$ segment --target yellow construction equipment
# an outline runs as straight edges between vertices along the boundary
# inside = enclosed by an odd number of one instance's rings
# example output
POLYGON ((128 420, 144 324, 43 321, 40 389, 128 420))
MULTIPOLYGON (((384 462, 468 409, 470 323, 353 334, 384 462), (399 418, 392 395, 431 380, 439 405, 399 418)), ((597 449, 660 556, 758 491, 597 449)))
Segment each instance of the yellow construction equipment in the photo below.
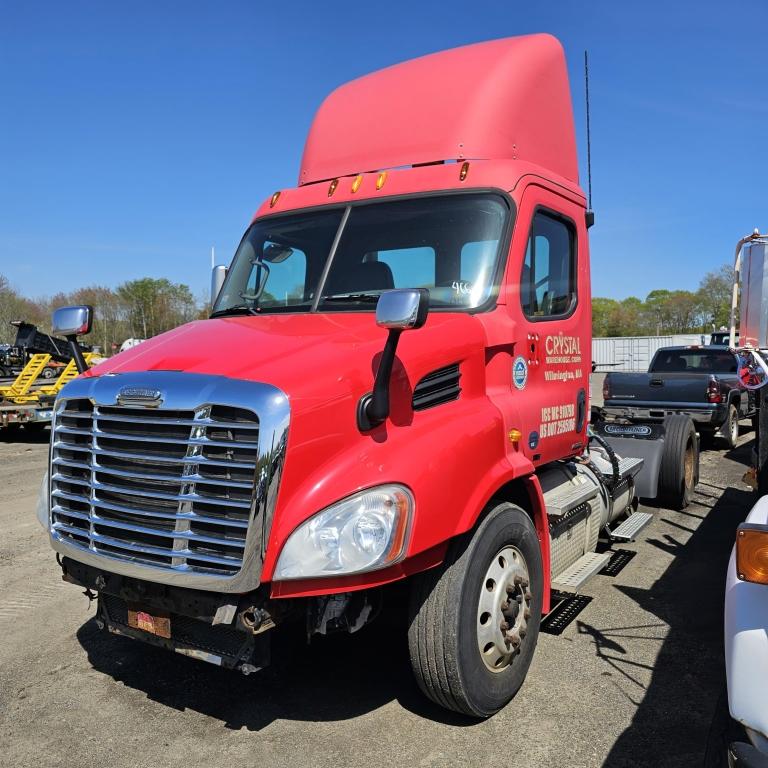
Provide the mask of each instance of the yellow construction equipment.
MULTIPOLYGON (((67 383, 79 375, 74 359, 70 360, 54 384, 40 387, 34 390, 31 389, 52 357, 46 354, 33 354, 27 364, 11 385, 0 388, 0 398, 12 403, 22 405, 39 403, 42 397, 55 397, 67 383)), ((93 359, 100 356, 93 353, 84 353, 84 360, 90 365, 93 359)))
MULTIPOLYGON (((54 384, 45 386, 38 388, 35 392, 43 395, 54 396, 70 381, 77 377, 79 373, 77 369, 75 360, 72 358, 63 370, 54 384)), ((93 360, 100 356, 90 352, 83 355, 85 362, 90 366, 93 360)))
POLYGON ((12 384, 8 386, 0 387, 0 398, 4 398, 16 403, 25 402, 30 402, 27 398, 32 397, 32 401, 38 399, 37 396, 28 394, 31 387, 39 377, 51 359, 51 355, 47 354, 33 354, 23 369, 18 375, 12 384))

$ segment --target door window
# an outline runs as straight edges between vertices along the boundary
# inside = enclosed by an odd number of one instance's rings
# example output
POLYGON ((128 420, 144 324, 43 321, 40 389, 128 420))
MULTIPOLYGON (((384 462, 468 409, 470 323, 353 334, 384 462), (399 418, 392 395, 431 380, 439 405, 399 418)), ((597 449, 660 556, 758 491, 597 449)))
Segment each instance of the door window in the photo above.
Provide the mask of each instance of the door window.
POLYGON ((561 317, 570 313, 576 305, 575 254, 575 231, 573 225, 565 220, 544 211, 538 211, 534 216, 521 277, 521 299, 524 312, 530 319, 539 319, 561 317))

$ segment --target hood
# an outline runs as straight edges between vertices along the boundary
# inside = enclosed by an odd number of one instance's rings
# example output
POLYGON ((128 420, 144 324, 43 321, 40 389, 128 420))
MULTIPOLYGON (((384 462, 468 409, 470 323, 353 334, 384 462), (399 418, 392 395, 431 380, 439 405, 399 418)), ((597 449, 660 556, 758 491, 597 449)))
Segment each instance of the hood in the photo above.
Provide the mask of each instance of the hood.
MULTIPOLYGON (((273 384, 286 392, 295 408, 308 398, 314 402, 346 396, 358 397, 371 387, 378 357, 386 340, 387 332, 376 326, 374 313, 299 314, 242 316, 196 321, 155 337, 100 364, 90 375, 158 370, 218 375, 273 384)), ((455 313, 433 313, 423 328, 401 335, 397 354, 412 385, 425 373, 465 357, 469 349, 484 346, 484 333, 479 321, 470 315, 455 313)))

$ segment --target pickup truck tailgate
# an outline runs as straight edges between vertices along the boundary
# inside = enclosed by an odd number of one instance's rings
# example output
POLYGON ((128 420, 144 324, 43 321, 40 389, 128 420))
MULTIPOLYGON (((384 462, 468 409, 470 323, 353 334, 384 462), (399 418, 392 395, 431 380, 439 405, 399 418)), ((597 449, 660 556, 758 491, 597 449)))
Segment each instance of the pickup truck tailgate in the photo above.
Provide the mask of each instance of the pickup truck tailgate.
POLYGON ((689 404, 703 405, 707 402, 707 391, 708 377, 691 373, 668 373, 663 374, 643 373, 613 373, 606 376, 607 400, 617 404, 621 402, 632 403, 632 402, 689 404))

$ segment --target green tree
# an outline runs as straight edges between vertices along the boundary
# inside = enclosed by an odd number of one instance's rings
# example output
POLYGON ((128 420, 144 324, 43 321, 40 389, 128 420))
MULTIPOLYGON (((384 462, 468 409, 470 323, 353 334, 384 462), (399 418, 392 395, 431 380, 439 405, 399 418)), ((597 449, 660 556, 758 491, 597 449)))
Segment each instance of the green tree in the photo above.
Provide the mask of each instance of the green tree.
POLYGON ((713 324, 716 329, 729 326, 734 274, 733 268, 729 265, 725 265, 717 270, 709 272, 702 278, 697 293, 704 322, 710 331, 713 324))
POLYGON ((188 285, 173 283, 166 279, 143 278, 121 284, 116 292, 122 303, 130 333, 133 337, 147 338, 171 329, 194 318, 196 313, 196 303, 188 285))

